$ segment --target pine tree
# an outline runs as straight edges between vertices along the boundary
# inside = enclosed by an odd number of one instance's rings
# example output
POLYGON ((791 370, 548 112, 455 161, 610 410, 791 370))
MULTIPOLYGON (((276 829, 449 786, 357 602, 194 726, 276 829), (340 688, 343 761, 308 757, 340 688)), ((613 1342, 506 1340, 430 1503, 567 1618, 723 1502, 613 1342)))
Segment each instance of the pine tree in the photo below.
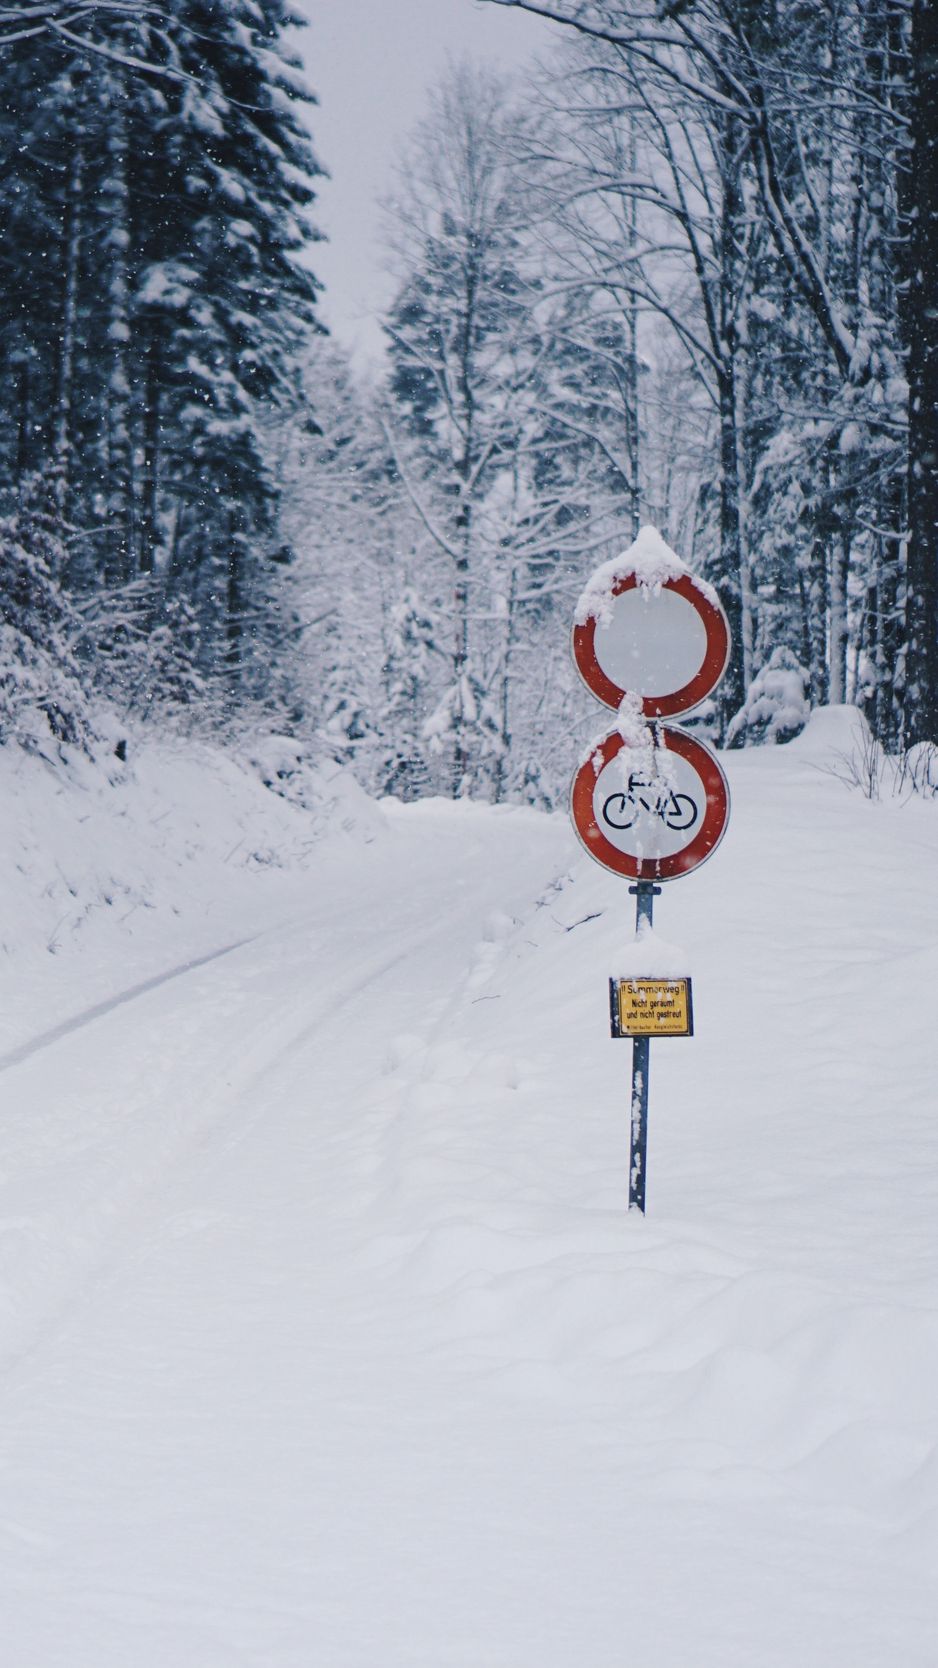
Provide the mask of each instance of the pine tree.
POLYGON ((95 740, 81 668, 72 645, 78 633, 78 620, 56 581, 65 555, 59 535, 54 484, 35 477, 24 482, 20 500, 13 512, 0 518, 0 596, 3 604, 0 619, 0 744, 12 742, 50 758, 65 756, 69 747, 90 752, 95 740))
POLYGON ((10 232, 0 248, 0 286, 14 304, 0 312, 0 490, 14 491, 31 470, 54 474, 69 545, 61 578, 77 595, 146 583, 152 627, 159 630, 195 609, 201 673, 223 680, 235 702, 263 681, 258 626, 272 597, 269 560, 275 549, 277 484, 267 470, 261 432, 270 411, 298 399, 295 364, 302 339, 316 328, 317 283, 301 257, 314 232, 308 220, 318 168, 302 109, 311 97, 283 40, 287 27, 300 21, 282 0, 169 0, 161 8, 90 7, 83 16, 84 45, 48 32, 27 33, 0 58, 0 203, 10 232))
POLYGON ((412 586, 408 585, 388 613, 383 681, 383 701, 379 716, 381 747, 379 778, 381 792, 406 800, 418 798, 429 789, 431 777, 426 756, 426 726, 429 692, 432 686, 434 653, 439 653, 433 624, 412 586))

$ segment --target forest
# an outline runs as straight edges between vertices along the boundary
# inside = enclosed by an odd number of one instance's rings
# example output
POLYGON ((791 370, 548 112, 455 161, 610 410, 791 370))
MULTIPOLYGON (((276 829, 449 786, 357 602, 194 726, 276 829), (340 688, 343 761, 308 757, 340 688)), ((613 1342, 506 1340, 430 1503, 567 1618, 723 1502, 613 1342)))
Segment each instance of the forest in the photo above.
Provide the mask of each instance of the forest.
POLYGON ((478 67, 452 66, 400 157, 385 220, 396 293, 384 320, 385 362, 363 372, 324 331, 318 308, 316 100, 301 67, 290 0, 24 0, 0 5, 0 740, 56 758, 72 748, 125 747, 141 725, 223 738, 261 729, 349 767, 368 791, 411 798, 430 793, 557 805, 592 723, 568 651, 573 604, 590 570, 650 524, 719 591, 733 628, 734 653, 718 697, 690 721, 724 747, 786 740, 818 704, 854 703, 892 753, 938 742, 938 139, 938 15, 923 0, 492 0, 569 25, 524 87, 478 67))

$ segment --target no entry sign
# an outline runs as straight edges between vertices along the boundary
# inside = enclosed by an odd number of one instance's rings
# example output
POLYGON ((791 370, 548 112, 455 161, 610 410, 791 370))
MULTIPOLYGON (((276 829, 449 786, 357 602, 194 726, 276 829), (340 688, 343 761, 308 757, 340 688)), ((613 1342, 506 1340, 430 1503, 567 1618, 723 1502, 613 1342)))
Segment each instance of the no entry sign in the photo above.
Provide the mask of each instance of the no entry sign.
POLYGON ((725 672, 730 652, 730 636, 727 618, 714 592, 685 570, 647 585, 635 571, 613 577, 607 590, 586 591, 573 632, 573 653, 578 670, 593 694, 606 705, 617 709, 626 692, 640 695, 646 717, 668 717, 689 711, 713 692, 725 672))
POLYGON ((706 860, 722 839, 729 817, 729 788, 724 774, 714 754, 697 739, 671 726, 657 726, 657 747, 632 748, 619 731, 614 731, 597 743, 574 777, 572 800, 573 825, 590 855, 613 873, 638 881, 663 881, 686 875, 706 860))

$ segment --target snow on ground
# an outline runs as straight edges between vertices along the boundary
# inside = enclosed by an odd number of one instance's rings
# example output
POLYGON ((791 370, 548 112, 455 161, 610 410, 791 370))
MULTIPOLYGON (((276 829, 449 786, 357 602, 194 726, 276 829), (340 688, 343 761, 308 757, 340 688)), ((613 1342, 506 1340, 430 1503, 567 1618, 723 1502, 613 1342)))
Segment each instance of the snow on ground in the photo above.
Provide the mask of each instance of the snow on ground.
MULTIPOLYGON (((0 1594, 5 1660, 17 1668, 792 1668, 935 1668, 938 1131, 932 1013, 938 963, 938 805, 868 801, 823 769, 843 742, 843 715, 824 715, 798 743, 728 757, 734 821, 714 860, 656 900, 656 930, 686 948, 694 972, 696 1037, 652 1046, 648 1218, 626 1213, 628 1045, 609 1039, 606 983, 632 936, 628 888, 581 856, 565 817, 438 802, 384 807, 372 826, 318 839, 307 864, 232 875, 219 839, 223 814, 303 825, 206 768, 177 820, 201 822, 194 863, 154 871, 153 900, 185 895, 163 981, 113 1006, 102 996, 105 941, 126 947, 129 926, 104 909, 96 937, 53 958, 55 1016, 100 1010, 31 1051, 13 955, 3 997, 19 1020, 0 1082, 0 1594)), ((130 953, 128 985, 153 974, 166 923, 130 953)), ((125 792, 131 822, 160 798, 157 766, 149 786, 125 792)), ((50 1025, 30 963, 34 1043, 50 1025)))
POLYGON ((198 957, 215 955, 236 938, 254 935, 295 907, 293 877, 317 862, 324 837, 340 837, 351 851, 376 837, 385 824, 381 812, 348 775, 330 764, 313 770, 284 738, 267 737, 239 759, 200 743, 131 744, 127 765, 112 756, 104 765, 73 756, 67 770, 10 748, 0 748, 0 1038, 0 1063, 96 1002, 107 1002, 198 957))

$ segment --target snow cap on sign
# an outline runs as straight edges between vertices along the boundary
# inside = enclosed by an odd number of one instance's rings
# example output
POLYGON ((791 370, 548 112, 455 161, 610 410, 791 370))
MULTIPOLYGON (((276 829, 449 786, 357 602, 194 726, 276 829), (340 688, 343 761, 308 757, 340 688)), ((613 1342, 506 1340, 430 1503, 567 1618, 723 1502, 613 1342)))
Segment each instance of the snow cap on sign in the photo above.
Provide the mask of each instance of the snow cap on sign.
POLYGON ((692 976, 689 958, 684 950, 659 937, 643 920, 634 937, 618 955, 616 965, 618 976, 622 978, 651 978, 674 979, 692 976))
POLYGON ((623 553, 600 566, 591 577, 577 604, 574 623, 583 626, 592 617, 601 624, 608 623, 611 616, 613 595, 619 582, 633 576, 641 587, 656 593, 668 581, 687 576, 708 600, 718 606, 718 599, 712 588, 689 569, 682 559, 667 544, 655 527, 647 524, 640 529, 635 540, 623 553))

